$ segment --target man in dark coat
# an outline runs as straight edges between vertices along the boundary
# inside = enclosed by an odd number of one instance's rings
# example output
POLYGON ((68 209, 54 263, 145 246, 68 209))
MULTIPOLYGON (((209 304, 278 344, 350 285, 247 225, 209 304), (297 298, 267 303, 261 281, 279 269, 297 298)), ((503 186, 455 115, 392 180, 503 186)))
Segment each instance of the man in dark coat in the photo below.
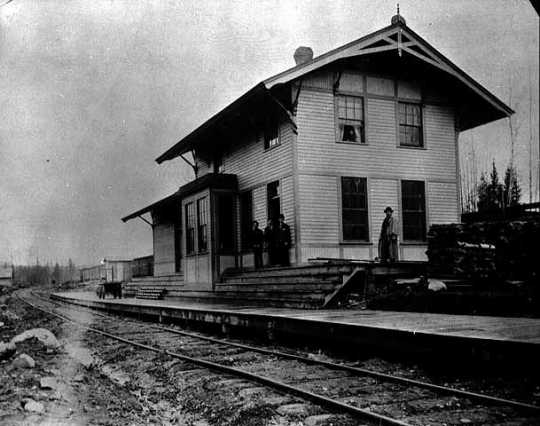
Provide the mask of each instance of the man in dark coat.
POLYGON ((282 266, 290 266, 289 253, 289 249, 291 246, 291 238, 290 227, 285 223, 283 214, 279 214, 279 220, 276 231, 276 240, 277 262, 282 266))
POLYGON ((271 266, 276 264, 276 235, 274 224, 272 219, 268 219, 266 227, 264 231, 264 240, 266 248, 268 255, 268 265, 271 266))
POLYGON ((398 243, 397 224, 392 216, 393 210, 391 207, 387 207, 384 211, 386 215, 381 227, 381 231, 379 241, 379 257, 382 262, 393 262, 398 260, 398 243))
POLYGON ((259 227, 258 221, 253 221, 251 233, 250 238, 251 247, 253 251, 254 257, 254 268, 258 269, 263 267, 263 259, 262 255, 264 243, 264 236, 263 232, 259 227))

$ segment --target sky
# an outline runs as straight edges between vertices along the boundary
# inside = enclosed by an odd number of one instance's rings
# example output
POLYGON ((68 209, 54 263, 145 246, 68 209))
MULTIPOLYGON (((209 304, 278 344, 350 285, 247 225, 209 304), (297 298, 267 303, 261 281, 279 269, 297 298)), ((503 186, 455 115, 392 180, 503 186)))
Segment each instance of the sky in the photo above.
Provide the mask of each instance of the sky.
MULTIPOLYGON (((120 218, 169 194, 194 177, 190 168, 180 158, 157 165, 155 158, 219 110, 260 81, 294 65, 292 54, 298 45, 312 46, 315 56, 388 25, 397 8, 394 0, 307 0, 285 1, 250 0, 212 1, 23 0, 1 1, 0 10, 0 260, 18 263, 66 263, 69 257, 78 265, 92 265, 104 257, 127 259, 152 253, 151 227, 138 219, 123 224, 120 218)), ((538 193, 538 141, 539 17, 527 0, 400 1, 400 9, 409 27, 502 100, 514 107, 515 161, 527 202, 529 157, 534 161, 533 189, 538 193), (530 128, 533 140, 532 157, 529 150, 530 128)), ((500 170, 505 168, 511 158, 508 120, 501 120, 460 134, 460 148, 465 159, 474 150, 479 172, 495 161, 500 170)))

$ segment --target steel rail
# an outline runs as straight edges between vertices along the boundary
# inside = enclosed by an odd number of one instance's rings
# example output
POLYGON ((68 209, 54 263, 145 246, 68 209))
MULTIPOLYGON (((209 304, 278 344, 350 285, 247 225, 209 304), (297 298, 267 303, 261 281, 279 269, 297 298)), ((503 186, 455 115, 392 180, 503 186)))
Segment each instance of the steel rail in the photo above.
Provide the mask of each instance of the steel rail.
MULTIPOLYGON (((540 406, 519 401, 502 398, 489 395, 430 383, 417 380, 374 371, 372 370, 340 364, 322 360, 318 360, 294 354, 239 343, 231 342, 221 339, 209 337, 168 327, 154 325, 150 325, 159 330, 164 330, 176 334, 190 337, 261 353, 294 360, 313 365, 320 365, 335 370, 345 371, 357 375, 366 376, 404 385, 418 387, 449 395, 453 395, 467 398, 488 404, 494 404, 510 406, 516 408, 534 411, 540 411, 540 406)), ((100 314, 105 317, 110 315, 100 314)))
POLYGON ((30 302, 19 296, 16 296, 21 300, 33 308, 71 323, 75 324, 79 327, 89 331, 129 345, 150 351, 165 354, 171 357, 185 361, 214 370, 226 373, 244 378, 302 398, 331 409, 347 413, 360 418, 377 422, 378 425, 404 426, 413 426, 408 423, 366 410, 311 392, 302 389, 267 377, 252 373, 236 368, 177 353, 157 347, 133 341, 107 332, 102 330, 87 326, 70 318, 42 308, 30 302))

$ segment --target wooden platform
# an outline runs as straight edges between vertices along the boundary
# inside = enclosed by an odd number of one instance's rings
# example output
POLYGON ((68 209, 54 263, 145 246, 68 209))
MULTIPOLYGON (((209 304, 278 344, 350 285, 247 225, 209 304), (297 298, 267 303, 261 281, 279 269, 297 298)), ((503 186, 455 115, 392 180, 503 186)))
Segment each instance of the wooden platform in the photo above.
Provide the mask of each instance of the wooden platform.
POLYGON ((231 327, 241 327, 257 332, 296 337, 325 345, 343 345, 352 351, 378 350, 404 352, 430 356, 445 354, 453 362, 472 356, 484 360, 518 360, 521 366, 535 365, 540 356, 540 319, 418 313, 360 310, 327 310, 321 311, 279 308, 263 308, 246 305, 240 305, 179 302, 164 300, 115 299, 99 300, 93 293, 79 292, 54 293, 53 298, 94 308, 136 315, 152 316, 161 319, 182 320, 231 327))
POLYGON ((419 276, 425 269, 425 262, 398 262, 387 264, 371 261, 355 261, 347 259, 327 259, 313 259, 311 263, 286 267, 268 267, 260 269, 247 268, 241 269, 230 268, 222 274, 220 282, 214 284, 213 290, 206 285, 184 282, 182 274, 164 277, 152 277, 136 278, 126 284, 124 292, 127 297, 150 295, 161 293, 165 299, 206 303, 241 303, 253 305, 295 308, 306 308, 315 309, 337 306, 346 294, 351 291, 363 292, 368 282, 377 276, 400 277, 419 276), (355 271, 363 272, 355 275, 355 279, 350 279, 355 271))

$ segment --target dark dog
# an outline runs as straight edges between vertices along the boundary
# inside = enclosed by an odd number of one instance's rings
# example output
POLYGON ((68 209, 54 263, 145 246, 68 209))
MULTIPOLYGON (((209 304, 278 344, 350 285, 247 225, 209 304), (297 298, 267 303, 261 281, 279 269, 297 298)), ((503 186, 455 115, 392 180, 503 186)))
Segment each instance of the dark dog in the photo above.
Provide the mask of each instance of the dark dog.
POLYGON ((122 282, 111 282, 109 283, 103 283, 99 284, 96 290, 96 293, 99 299, 106 299, 107 294, 110 294, 114 299, 118 298, 122 298, 122 282))

